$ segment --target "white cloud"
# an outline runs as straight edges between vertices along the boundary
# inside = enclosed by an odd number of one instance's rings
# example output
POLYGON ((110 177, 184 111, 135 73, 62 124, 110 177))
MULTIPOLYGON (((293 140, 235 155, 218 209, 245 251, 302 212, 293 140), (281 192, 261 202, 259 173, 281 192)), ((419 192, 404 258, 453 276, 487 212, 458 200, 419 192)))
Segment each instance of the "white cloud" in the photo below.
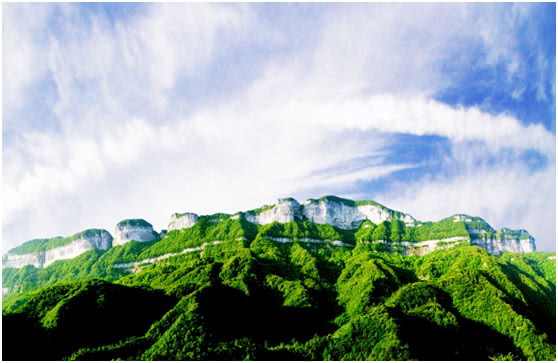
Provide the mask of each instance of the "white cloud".
POLYGON ((51 8, 42 4, 4 4, 2 15, 2 36, 3 48, 2 57, 3 67, 2 71, 3 85, 3 113, 8 114, 15 111, 23 105, 25 98, 25 92, 32 83, 42 77, 47 70, 46 65, 36 61, 40 56, 44 47, 44 39, 40 30, 45 27, 51 8))
MULTIPOLYGON (((484 16, 478 7, 443 5, 436 7, 416 5, 333 6, 319 15, 324 28, 317 42, 290 56, 284 56, 285 30, 275 26, 272 31, 261 24, 253 8, 247 6, 158 4, 149 7, 147 12, 113 24, 98 14, 85 19, 73 6, 62 6, 61 33, 55 34, 40 26, 49 36, 48 48, 40 52, 57 87, 58 101, 54 108, 61 130, 26 131, 12 141, 4 153, 3 213, 4 239, 9 247, 32 237, 67 234, 91 227, 111 228, 122 218, 143 217, 163 229, 174 211, 209 212, 247 210, 304 189, 344 185, 380 177, 417 165, 385 162, 380 151, 391 142, 390 133, 445 136, 453 143, 476 141, 488 145, 486 152, 494 154, 503 148, 538 150, 554 161, 555 137, 539 125, 524 126, 511 116, 487 114, 476 108, 450 107, 429 97, 453 80, 444 74, 442 64, 449 59, 467 67, 468 56, 458 57, 480 33, 471 25, 484 16), (255 42, 266 44, 267 51, 283 54, 263 66, 253 82, 241 82, 226 97, 189 109, 185 115, 181 84, 196 89, 195 79, 212 77, 211 66, 219 62, 235 62, 234 50, 255 42), (353 159, 373 155, 377 159, 340 174, 315 174, 317 170, 332 168, 353 159)), ((398 198, 391 207, 405 206, 412 212, 438 188, 448 199, 454 193, 465 199, 475 191, 472 183, 478 175, 474 173, 453 179, 436 180, 401 190, 409 200, 408 205, 398 198)), ((498 178, 531 180, 527 171, 507 177, 506 169, 489 170, 480 187, 484 197, 489 196, 490 183, 499 183, 498 178)), ((524 188, 524 184, 510 182, 493 198, 508 206, 515 188, 524 188)), ((459 206, 481 211, 488 201, 471 206, 457 199, 454 209, 444 205, 437 213, 456 213, 459 206)), ((513 61, 515 53, 502 50, 487 61, 513 61)), ((481 214, 491 223, 500 223, 504 216, 486 208, 487 215, 481 214)), ((530 205, 549 206, 548 201, 538 195, 530 205)), ((541 176, 530 188, 549 187, 541 176)), ((532 221, 511 215, 511 223, 532 221)), ((533 216, 542 215, 532 206, 533 216)), ((487 47, 501 46, 485 41, 487 47)), ((9 83, 3 88, 18 89, 9 83)))
POLYGON ((483 141, 496 149, 506 147, 525 149, 533 149, 548 155, 553 155, 555 148, 555 137, 540 124, 524 126, 516 119, 505 114, 493 115, 481 111, 476 107, 452 107, 437 101, 420 97, 405 97, 388 94, 380 94, 367 97, 356 97, 322 103, 295 99, 282 109, 284 119, 304 118, 308 122, 318 127, 324 127, 339 131, 349 128, 354 128, 365 131, 373 129, 386 132, 394 132, 418 135, 437 135, 446 137, 454 141, 473 140, 483 141))

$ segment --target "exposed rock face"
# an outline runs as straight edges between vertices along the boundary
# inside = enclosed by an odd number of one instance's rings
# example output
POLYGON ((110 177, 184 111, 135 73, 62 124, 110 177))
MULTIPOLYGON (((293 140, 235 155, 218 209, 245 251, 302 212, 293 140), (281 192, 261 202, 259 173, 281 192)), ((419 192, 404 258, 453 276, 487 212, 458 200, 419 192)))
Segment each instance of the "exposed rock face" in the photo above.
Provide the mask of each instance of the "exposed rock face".
POLYGON ((168 226, 168 231, 192 227, 197 221, 199 217, 197 214, 191 213, 187 213, 181 214, 175 213, 171 216, 171 220, 168 226))
POLYGON ((402 248, 401 254, 406 255, 415 255, 422 256, 429 253, 439 249, 446 249, 457 245, 464 242, 468 242, 470 238, 457 236, 458 237, 453 237, 441 239, 424 241, 418 242, 407 242, 403 241, 399 242, 395 242, 394 245, 399 246, 402 248))
POLYGON ((66 245, 27 254, 15 254, 9 253, 4 256, 3 261, 3 267, 8 267, 19 268, 28 265, 32 265, 38 268, 45 267, 58 260, 69 259, 76 257, 85 252, 95 248, 101 250, 106 250, 112 247, 112 243, 113 239, 109 232, 105 230, 92 230, 87 233, 66 245))
POLYGON ((259 213, 255 214, 244 214, 244 218, 249 222, 262 225, 271 223, 275 221, 281 223, 286 223, 302 218, 301 208, 300 204, 295 200, 291 198, 287 198, 285 199, 279 199, 274 206, 259 213))
POLYGON ((140 242, 147 242, 155 240, 159 237, 157 233, 153 229, 151 224, 142 219, 134 219, 130 220, 126 220, 118 223, 115 228, 115 233, 113 245, 120 245, 128 242, 133 240, 140 242))
MULTIPOLYGON (((351 229, 358 228, 363 221, 369 220, 376 224, 393 219, 400 219, 408 226, 415 226, 416 220, 408 214, 399 213, 377 205, 352 205, 332 199, 325 198, 318 200, 307 200, 302 205, 292 198, 278 199, 276 204, 272 206, 266 206, 257 210, 236 214, 230 218, 234 219, 243 218, 249 222, 261 225, 269 224, 274 222, 287 223, 305 218, 312 222, 320 224, 329 224, 342 229, 351 229)), ((194 225, 200 217, 193 213, 174 214, 170 217, 169 230, 188 228, 194 225)))
POLYGON ((499 239, 497 236, 487 237, 486 235, 479 238, 471 239, 471 244, 479 246, 486 249, 491 254, 496 255, 500 255, 504 252, 531 252, 536 250, 535 239, 531 236, 525 238, 521 238, 502 234, 499 239))
POLYGON ((507 228, 503 228, 498 231, 494 229, 485 221, 482 218, 463 215, 459 215, 460 219, 466 222, 465 225, 471 240, 471 245, 479 246, 485 249, 490 253, 494 255, 500 255, 504 252, 530 252, 536 250, 535 239, 525 230, 514 230, 507 228))
POLYGON ((310 221, 320 224, 328 224, 345 229, 351 229, 358 228, 361 223, 367 219, 377 224, 387 220, 396 219, 400 219, 409 225, 414 225, 415 219, 411 216, 407 214, 399 216, 395 215, 392 211, 380 207, 375 205, 366 205, 354 206, 333 200, 324 199, 322 200, 308 200, 304 202, 303 215, 310 221))
POLYGON ((278 199, 278 203, 271 207, 264 207, 263 211, 252 213, 248 212, 233 216, 232 218, 238 218, 242 216, 249 222, 262 225, 274 222, 285 223, 304 218, 314 223, 321 224, 329 224, 336 227, 344 229, 351 229, 358 228, 362 222, 368 219, 374 223, 378 224, 384 221, 394 219, 400 219, 410 226, 414 225, 415 219, 411 216, 407 214, 396 214, 395 212, 377 205, 359 205, 359 206, 348 204, 338 200, 325 198, 318 200, 307 200, 301 205, 295 200, 291 198, 278 199))
POLYGON ((23 267, 27 265, 31 265, 37 268, 43 267, 44 261, 44 251, 43 251, 20 255, 8 253, 3 256, 3 268, 19 268, 23 267))
POLYGON ((108 231, 104 230, 100 233, 89 237, 82 237, 75 240, 70 244, 45 251, 44 263, 43 268, 58 260, 74 258, 85 252, 94 248, 101 250, 106 250, 112 247, 112 237, 108 231))

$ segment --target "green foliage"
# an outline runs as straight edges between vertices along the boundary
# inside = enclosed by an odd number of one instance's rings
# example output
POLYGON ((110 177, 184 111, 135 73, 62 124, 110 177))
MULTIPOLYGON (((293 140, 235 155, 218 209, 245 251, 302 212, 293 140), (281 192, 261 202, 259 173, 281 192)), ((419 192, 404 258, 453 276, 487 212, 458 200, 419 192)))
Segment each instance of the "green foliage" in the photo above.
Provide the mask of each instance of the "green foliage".
POLYGON ((206 242, 223 241, 227 242, 248 239, 253 239, 258 230, 256 226, 242 219, 226 219, 220 222, 214 214, 210 216, 201 216, 195 225, 186 229, 175 230, 168 232, 166 236, 153 244, 136 257, 137 260, 141 260, 159 256, 169 253, 177 253, 189 248, 199 247, 206 242))
POLYGON ((335 196, 330 196, 325 196, 318 199, 317 201, 330 201, 344 204, 350 206, 356 206, 356 202, 352 200, 335 196))
POLYGON ((90 229, 77 233, 69 237, 57 237, 45 239, 34 239, 26 242, 21 245, 10 250, 7 252, 14 254, 27 254, 36 252, 40 252, 45 250, 63 246, 69 244, 73 241, 80 238, 85 237, 93 237, 97 235, 101 236, 100 235, 105 232, 106 234, 106 230, 98 229, 90 229))
POLYGON ((122 221, 121 221, 117 224, 117 228, 119 226, 141 227, 145 227, 152 228, 152 225, 148 222, 143 219, 127 219, 122 221))
POLYGON ((2 278, 3 287, 22 293, 53 285, 59 282, 79 281, 91 278, 101 278, 113 281, 127 274, 127 270, 123 269, 113 268, 114 264, 136 261, 141 252, 150 247, 158 241, 146 242, 140 242, 132 241, 123 245, 115 246, 107 251, 91 250, 87 251, 75 258, 66 260, 59 260, 44 268, 36 268, 30 265, 24 267, 19 269, 13 268, 4 268, 2 278))
POLYGON ((397 241, 466 232, 466 223, 445 220, 420 227, 407 227, 399 221, 383 222, 377 226, 368 221, 355 230, 346 231, 305 221, 260 226, 238 219, 202 216, 194 227, 169 232, 165 238, 150 242, 131 242, 103 252, 92 250, 71 260, 58 261, 46 268, 3 269, 3 285, 19 291, 3 300, 3 324, 15 333, 4 337, 3 351, 5 359, 156 360, 468 360, 510 359, 555 360, 556 321, 555 254, 535 252, 526 254, 506 253, 499 257, 492 256, 478 246, 462 246, 433 252, 424 256, 404 256, 391 253, 397 241), (201 249, 146 264, 134 272, 113 268, 114 263, 125 263, 199 247, 216 239, 223 243, 206 245, 201 249), (326 243, 303 242, 305 238, 357 242, 354 248, 337 247, 326 243), (39 351, 22 348, 32 340, 39 351), (275 242, 272 238, 290 238, 294 243, 275 242), (92 276, 112 281, 89 280, 92 276))
POLYGON ((397 324, 386 309, 382 306, 378 306, 371 309, 366 313, 361 315, 357 315, 348 322, 342 326, 330 337, 328 346, 324 350, 323 355, 323 359, 328 360, 349 360, 353 361, 362 360, 372 360, 376 361, 393 360, 411 360, 407 346, 399 339, 397 324))
POLYGON ((382 260, 365 253, 354 256, 347 261, 345 269, 342 272, 337 282, 338 290, 338 298, 341 305, 345 306, 346 310, 349 315, 366 312, 368 308, 381 302, 398 288, 401 284, 396 274, 392 268, 382 260))
POLYGON ((373 241, 377 241, 380 240, 384 241, 388 241, 390 240, 391 232, 391 225, 389 222, 385 221, 381 223, 373 230, 372 237, 373 241))
MULTIPOLYGON (((478 217, 474 217, 465 215, 466 218, 472 220, 469 222, 462 222, 470 229, 481 230, 485 230, 488 232, 495 232, 495 230, 485 221, 482 218, 478 217)), ((447 219, 453 219, 453 217, 451 217, 447 219)))
POLYGON ((29 340, 43 347, 41 354, 41 360, 60 360, 83 348, 91 348, 115 343, 128 336, 143 336, 151 324, 161 318, 164 312, 174 306, 175 300, 155 290, 135 287, 127 287, 113 284, 100 280, 87 280, 75 283, 58 285, 39 291, 24 304, 9 315, 10 319, 3 317, 4 329, 10 330, 10 334, 5 334, 3 340, 4 348, 7 343, 11 347, 3 357, 20 360, 34 357, 35 347, 29 349, 29 340), (30 324, 33 328, 29 331, 25 326, 30 324), (23 320, 24 324, 19 324, 23 320))
POLYGON ((373 222, 369 221, 364 221, 360 226, 358 230, 355 233, 355 238, 356 242, 370 242, 374 241, 373 237, 373 233, 376 227, 376 226, 373 222))
POLYGON ((422 241, 440 239, 459 236, 464 237, 469 237, 469 234, 465 225, 465 222, 454 222, 453 217, 449 217, 438 222, 425 222, 422 226, 416 227, 407 227, 413 232, 409 232, 409 235, 413 235, 414 241, 422 241))
POLYGON ((407 242, 417 242, 455 237, 470 237, 464 222, 454 222, 452 217, 438 222, 426 222, 419 226, 407 226, 401 220, 393 219, 390 221, 385 221, 376 226, 372 222, 368 221, 363 222, 358 230, 354 232, 355 240, 359 242, 373 242, 377 241, 396 242, 406 241, 407 242))
POLYGON ((275 205, 265 205, 265 206, 244 212, 245 214, 256 215, 257 215, 268 210, 274 209, 275 205))
POLYGON ((354 231, 341 229, 327 224, 317 224, 307 221, 292 221, 287 223, 281 223, 275 222, 265 225, 259 227, 259 236, 262 237, 289 238, 296 241, 305 238, 317 239, 327 241, 342 241, 346 243, 354 243, 355 241, 354 231))

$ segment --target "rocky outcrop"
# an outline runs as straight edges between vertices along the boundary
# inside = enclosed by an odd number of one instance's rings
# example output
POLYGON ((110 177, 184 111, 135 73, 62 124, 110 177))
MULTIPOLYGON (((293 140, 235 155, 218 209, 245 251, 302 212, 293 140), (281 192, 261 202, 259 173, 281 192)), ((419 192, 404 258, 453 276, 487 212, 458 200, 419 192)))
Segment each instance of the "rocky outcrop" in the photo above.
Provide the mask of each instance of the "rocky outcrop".
MULTIPOLYGON (((369 220, 376 224, 380 224, 384 221, 394 219, 400 219, 408 226, 414 226, 417 222, 412 216, 391 210, 376 203, 370 202, 364 202, 358 204, 350 200, 331 196, 322 198, 318 200, 310 199, 301 204, 293 198, 287 198, 279 199, 276 204, 236 214, 230 218, 234 219, 243 218, 249 222, 261 225, 269 224, 274 222, 285 223, 304 219, 319 224, 329 224, 342 229, 357 229, 363 221, 369 220)), ((170 217, 169 230, 189 228, 195 224, 199 217, 193 213, 174 214, 170 217)))
POLYGON ((94 248, 101 250, 106 250, 112 247, 112 243, 113 239, 109 232, 103 229, 102 231, 90 236, 85 236, 77 239, 65 246, 49 249, 45 251, 44 263, 43 268, 58 260, 74 258, 85 252, 94 248))
POLYGON ((358 228, 363 221, 368 220, 376 224, 380 224, 384 221, 394 219, 399 219, 409 225, 414 225, 415 219, 411 216, 407 214, 398 213, 387 208, 374 204, 368 204, 358 205, 345 202, 339 198, 331 199, 326 197, 319 200, 308 200, 303 203, 303 213, 305 218, 312 222, 320 224, 329 224, 344 229, 351 229, 358 228))
POLYGON ((499 256, 504 252, 531 252, 536 250, 535 239, 525 230, 514 230, 507 228, 503 228, 498 231, 494 229, 485 221, 479 217, 473 217, 465 215, 457 215, 453 218, 465 222, 465 227, 470 237, 471 245, 479 246, 485 249, 491 254, 499 256))
POLYGON ((16 254, 8 253, 4 255, 2 260, 3 268, 20 268, 29 265, 39 268, 43 267, 44 263, 44 251, 40 251, 27 254, 16 254))
POLYGON ((128 219, 130 220, 125 220, 118 223, 115 228, 115 233, 113 245, 120 245, 128 242, 133 240, 139 242, 147 242, 152 241, 160 237, 153 229, 152 225, 146 221, 142 219, 128 219))
POLYGON ((279 199, 275 205, 271 206, 264 206, 261 211, 251 211, 243 214, 244 218, 249 222, 262 225, 269 224, 273 222, 286 223, 293 221, 296 219, 301 219, 302 215, 301 210, 301 206, 295 199, 289 198, 279 199))
POLYGON ((185 213, 181 214, 175 213, 171 215, 171 220, 168 226, 168 231, 192 227, 197 221, 199 217, 197 214, 191 213, 185 213))
POLYGON ((372 202, 365 202, 359 205, 353 201, 336 197, 325 197, 318 200, 312 199, 307 200, 301 206, 294 198, 279 199, 276 205, 270 206, 265 206, 259 209, 242 213, 232 217, 237 219, 241 216, 249 222, 262 225, 274 222, 283 223, 287 223, 292 221, 305 219, 311 222, 319 224, 329 224, 336 227, 344 229, 353 229, 358 228, 363 221, 369 220, 376 224, 393 219, 400 219, 408 225, 413 226, 416 221, 412 216, 394 211, 372 202))
MULTIPOLYGON (((11 253, 6 254, 3 258, 3 267, 8 267, 19 268, 27 265, 31 265, 37 268, 45 267, 58 260, 69 259, 76 257, 83 253, 92 249, 105 250, 111 248, 113 239, 109 232, 105 230, 87 230, 70 237, 69 243, 64 245, 52 248, 46 248, 42 250, 25 254, 11 253)), ((50 240, 46 239, 45 244, 50 240)))
POLYGON ((426 254, 430 253, 436 250, 450 248, 462 243, 468 243, 469 239, 470 238, 457 236, 448 238, 432 240, 417 242, 407 242, 403 241, 399 242, 395 242, 394 245, 400 248, 403 255, 415 255, 422 256, 426 254))
POLYGON ((471 245, 475 245, 484 248, 491 254, 499 256, 504 252, 519 252, 523 253, 535 251, 536 249, 535 240, 531 235, 520 237, 508 235, 503 233, 492 235, 484 234, 471 239, 471 245))

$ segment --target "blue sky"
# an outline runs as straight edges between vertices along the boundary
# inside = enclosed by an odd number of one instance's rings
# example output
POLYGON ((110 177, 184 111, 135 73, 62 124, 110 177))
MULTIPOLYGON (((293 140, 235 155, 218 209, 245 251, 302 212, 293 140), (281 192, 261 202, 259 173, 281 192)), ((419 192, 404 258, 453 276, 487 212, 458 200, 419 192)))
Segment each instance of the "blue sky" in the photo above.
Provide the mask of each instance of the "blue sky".
POLYGON ((32 238, 72 234, 87 228, 112 228, 121 219, 142 217, 159 229, 165 228, 173 212, 215 213, 251 209, 289 195, 301 200, 331 193, 355 199, 372 199, 422 220, 438 220, 458 212, 481 216, 495 227, 525 228, 535 236, 539 250, 556 250, 556 106, 555 84, 556 24, 554 3, 410 4, 151 4, 145 3, 25 4, 3 3, 3 154, 3 251, 32 238))

